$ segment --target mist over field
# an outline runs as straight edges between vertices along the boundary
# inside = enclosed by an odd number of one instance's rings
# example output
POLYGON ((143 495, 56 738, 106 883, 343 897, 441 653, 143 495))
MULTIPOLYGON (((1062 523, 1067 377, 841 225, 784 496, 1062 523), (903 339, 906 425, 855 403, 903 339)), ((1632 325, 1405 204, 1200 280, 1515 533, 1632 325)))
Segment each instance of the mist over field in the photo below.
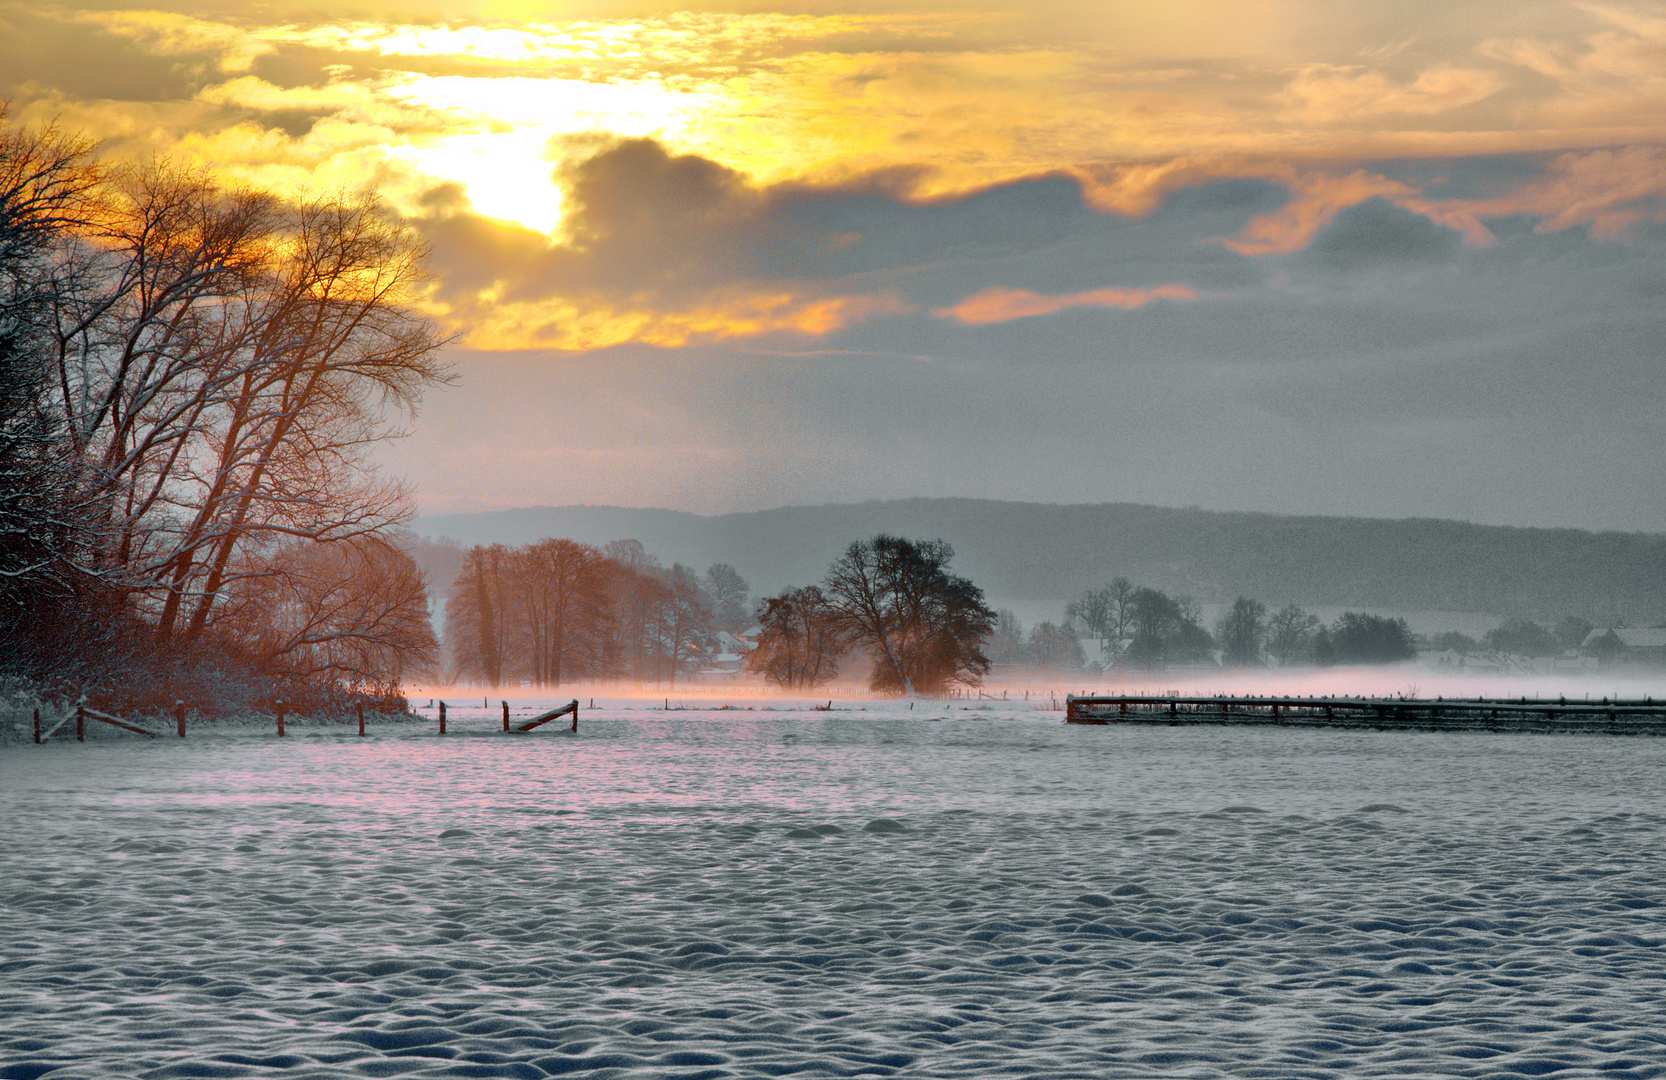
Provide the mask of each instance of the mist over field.
POLYGON ((1125 504, 1063 505, 956 499, 915 499, 707 516, 661 510, 599 506, 551 507, 419 517, 410 526, 418 535, 471 543, 523 544, 553 535, 595 544, 632 536, 663 560, 701 568, 719 562, 738 567, 760 596, 818 579, 850 540, 880 532, 945 538, 955 547, 957 569, 981 585, 997 607, 1013 607, 1030 622, 1057 617, 1080 592, 1118 575, 1218 606, 1246 594, 1276 607, 1292 602, 1333 615, 1346 607, 1483 616, 1478 624, 1455 624, 1477 636, 1510 615, 1553 620, 1573 613, 1604 624, 1621 617, 1641 624, 1666 616, 1666 535, 1496 527, 1449 521, 1303 517, 1202 511, 1125 504))

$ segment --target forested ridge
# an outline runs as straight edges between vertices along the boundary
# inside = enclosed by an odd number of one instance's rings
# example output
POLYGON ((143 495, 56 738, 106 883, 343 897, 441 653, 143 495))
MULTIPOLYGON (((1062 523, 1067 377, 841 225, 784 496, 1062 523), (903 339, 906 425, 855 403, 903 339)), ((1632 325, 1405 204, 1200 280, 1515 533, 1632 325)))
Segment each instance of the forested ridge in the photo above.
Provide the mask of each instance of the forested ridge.
POLYGON ((1370 519, 1177 509, 1133 504, 1061 505, 963 499, 912 499, 707 516, 664 510, 609 507, 546 507, 418 518, 416 532, 471 543, 519 543, 553 535, 593 543, 632 536, 667 559, 698 566, 722 561, 743 569, 761 595, 819 578, 851 537, 885 532, 944 537, 954 544, 960 571, 978 582, 995 602, 1059 609, 1084 588, 1119 574, 1208 603, 1230 603, 1236 595, 1258 596, 1271 605, 1465 611, 1546 619, 1578 614, 1602 623, 1619 617, 1640 625, 1666 616, 1666 535, 1496 526, 1432 519, 1370 519))

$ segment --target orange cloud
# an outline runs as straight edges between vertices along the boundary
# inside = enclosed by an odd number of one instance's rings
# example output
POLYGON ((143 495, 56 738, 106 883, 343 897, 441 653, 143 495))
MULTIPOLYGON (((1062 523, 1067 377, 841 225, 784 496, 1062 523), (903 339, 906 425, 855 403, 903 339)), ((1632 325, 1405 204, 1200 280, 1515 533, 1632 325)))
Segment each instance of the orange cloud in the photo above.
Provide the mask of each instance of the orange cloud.
POLYGON ((671 311, 611 306, 596 300, 577 302, 561 299, 498 304, 486 301, 467 309, 445 309, 440 317, 464 329, 466 346, 484 349, 552 348, 567 351, 582 351, 635 342, 670 348, 703 342, 789 335, 812 337, 828 335, 870 318, 914 310, 892 293, 811 297, 783 293, 743 295, 671 311))
POLYGON ((1277 211, 1253 219, 1238 235, 1219 242, 1245 255, 1287 254, 1305 247, 1319 230, 1343 210, 1377 196, 1460 232, 1468 246, 1483 247, 1495 240, 1480 220, 1477 209, 1464 202, 1425 199, 1405 184, 1363 169, 1345 173, 1268 169, 1262 177, 1286 185, 1291 191, 1291 200, 1277 211))
POLYGON ((1159 299, 1182 301, 1196 299, 1196 292, 1186 285, 1169 284, 1146 289, 1106 288, 1053 296, 1034 293, 1028 290, 997 287, 986 289, 967 298, 954 306, 933 310, 935 316, 956 321, 964 325, 986 325, 1051 314, 1070 308, 1087 306, 1108 307, 1130 310, 1159 299))
POLYGON ((1473 204, 1473 212, 1490 215, 1525 213, 1540 216, 1539 232, 1552 232, 1578 225, 1589 225, 1596 239, 1613 239, 1623 235, 1640 220, 1666 221, 1666 146, 1635 146, 1616 149, 1564 154, 1554 160, 1544 174, 1511 194, 1473 204))

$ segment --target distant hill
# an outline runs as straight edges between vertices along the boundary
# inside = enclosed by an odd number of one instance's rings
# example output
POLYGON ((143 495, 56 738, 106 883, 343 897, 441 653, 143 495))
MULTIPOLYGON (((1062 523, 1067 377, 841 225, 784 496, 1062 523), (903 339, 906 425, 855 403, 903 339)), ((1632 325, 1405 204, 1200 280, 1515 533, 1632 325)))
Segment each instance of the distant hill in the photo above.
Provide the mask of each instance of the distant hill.
POLYGON ((680 562, 699 569, 721 561, 735 566, 761 596, 818 580, 849 542, 883 531, 949 541, 957 551, 953 568, 982 586, 993 605, 1056 613, 1080 591, 1116 575, 1215 605, 1243 594, 1277 606, 1471 612, 1550 619, 1574 613, 1604 624, 1618 616, 1639 625, 1666 618, 1666 535, 1489 526, 1440 520, 1301 517, 1122 504, 1058 505, 960 499, 912 499, 704 516, 668 510, 586 506, 537 508, 423 517, 412 525, 417 534, 460 542, 520 544, 546 537, 566 537, 592 544, 633 537, 665 563, 680 562))

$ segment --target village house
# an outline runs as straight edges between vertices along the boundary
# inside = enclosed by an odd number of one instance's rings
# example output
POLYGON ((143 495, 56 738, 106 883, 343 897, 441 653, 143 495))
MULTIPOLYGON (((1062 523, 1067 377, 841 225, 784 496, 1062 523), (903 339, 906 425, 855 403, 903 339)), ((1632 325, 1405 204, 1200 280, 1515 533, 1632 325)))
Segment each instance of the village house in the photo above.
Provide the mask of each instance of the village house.
POLYGON ((1592 630, 1580 647, 1581 653, 1598 658, 1602 667, 1666 667, 1666 627, 1650 628, 1600 628, 1592 630))

